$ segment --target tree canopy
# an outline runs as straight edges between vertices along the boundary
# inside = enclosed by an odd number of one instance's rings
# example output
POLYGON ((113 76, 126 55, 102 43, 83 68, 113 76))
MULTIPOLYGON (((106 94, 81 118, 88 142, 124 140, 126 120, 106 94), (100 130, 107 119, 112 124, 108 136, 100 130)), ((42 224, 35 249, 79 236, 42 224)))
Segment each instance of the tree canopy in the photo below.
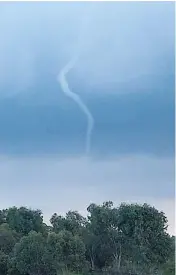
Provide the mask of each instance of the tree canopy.
POLYGON ((149 205, 145 204, 141 205, 137 204, 121 204, 116 208, 110 200, 109 202, 105 202, 101 205, 93 204, 89 205, 87 209, 88 214, 86 218, 76 211, 68 211, 64 217, 54 212, 50 220, 51 225, 46 225, 43 221, 43 216, 41 210, 34 210, 24 207, 12 207, 0 210, 0 275, 43 275, 74 274, 118 274, 153 275, 154 273, 160 275, 171 275, 175 274, 175 236, 171 237, 167 232, 167 219, 164 213, 149 205))

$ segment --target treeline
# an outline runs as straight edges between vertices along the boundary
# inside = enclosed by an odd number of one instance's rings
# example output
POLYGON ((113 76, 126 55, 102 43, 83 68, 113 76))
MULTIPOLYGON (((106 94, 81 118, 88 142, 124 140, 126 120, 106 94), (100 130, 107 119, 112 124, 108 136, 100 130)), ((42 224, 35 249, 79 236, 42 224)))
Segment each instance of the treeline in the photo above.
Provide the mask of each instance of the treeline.
POLYGON ((86 218, 82 216, 76 211, 69 211, 64 217, 54 213, 50 220, 51 226, 46 225, 43 221, 42 211, 38 210, 34 210, 23 207, 18 208, 14 207, 8 209, 0 210, 0 275, 47 275, 70 274, 128 274, 147 275, 152 274, 175 275, 175 238, 167 234, 167 219, 164 214, 153 207, 146 204, 142 205, 134 204, 122 204, 118 207, 114 207, 112 202, 106 202, 101 205, 92 204, 87 208, 88 214, 86 218))

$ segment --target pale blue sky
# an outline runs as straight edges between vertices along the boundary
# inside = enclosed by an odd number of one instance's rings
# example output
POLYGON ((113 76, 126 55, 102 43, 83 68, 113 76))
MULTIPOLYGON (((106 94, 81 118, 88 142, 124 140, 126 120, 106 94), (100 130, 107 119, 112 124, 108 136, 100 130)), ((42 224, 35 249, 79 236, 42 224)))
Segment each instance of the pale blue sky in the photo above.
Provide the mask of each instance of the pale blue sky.
POLYGON ((125 200, 151 203, 166 212, 173 232, 174 180, 174 2, 100 2, 88 3, 80 2, 10 3, 0 2, 0 166, 1 184, 0 207, 7 207, 15 204, 41 208, 44 212, 46 220, 54 211, 63 212, 71 208, 84 211, 90 202, 101 202, 111 199, 117 203, 125 200), (57 79, 58 73, 74 54, 80 55, 78 61, 67 77, 70 88, 82 98, 89 108, 95 120, 95 125, 92 135, 92 145, 89 159, 85 158, 85 146, 86 118, 77 105, 63 94, 57 79))

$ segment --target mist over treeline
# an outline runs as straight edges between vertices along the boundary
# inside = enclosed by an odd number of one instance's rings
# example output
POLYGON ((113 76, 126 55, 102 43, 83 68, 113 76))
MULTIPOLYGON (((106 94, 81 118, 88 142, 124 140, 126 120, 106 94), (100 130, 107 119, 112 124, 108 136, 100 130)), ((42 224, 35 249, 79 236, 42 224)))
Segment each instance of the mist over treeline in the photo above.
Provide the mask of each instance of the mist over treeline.
POLYGON ((87 217, 83 217, 78 211, 68 211, 65 216, 54 213, 50 219, 50 225, 45 224, 41 210, 35 210, 24 207, 12 207, 0 210, 0 275, 38 275, 79 274, 125 274, 148 275, 156 274, 171 275, 175 274, 175 260, 174 256, 175 246, 175 236, 170 236, 167 232, 167 219, 164 213, 149 205, 129 204, 122 203, 116 208, 110 200, 100 205, 92 203, 87 208, 87 217))

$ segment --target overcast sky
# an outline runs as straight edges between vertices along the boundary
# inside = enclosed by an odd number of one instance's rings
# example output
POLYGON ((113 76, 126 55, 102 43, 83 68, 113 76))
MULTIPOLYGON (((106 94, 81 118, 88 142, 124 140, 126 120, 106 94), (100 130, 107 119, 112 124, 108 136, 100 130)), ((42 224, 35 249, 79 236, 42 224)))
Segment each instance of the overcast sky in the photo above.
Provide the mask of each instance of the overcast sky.
POLYGON ((13 205, 24 205, 42 209, 47 221, 53 212, 64 212, 70 209, 76 209, 84 213, 90 202, 101 203, 106 200, 112 200, 117 204, 123 201, 149 203, 164 211, 169 219, 169 232, 174 233, 174 2, 84 2, 4 3, 0 2, 0 170, 1 191, 0 196, 0 207, 7 207, 13 205), (87 123, 86 116, 72 100, 65 96, 57 79, 58 74, 69 60, 78 54, 78 61, 69 73, 67 79, 71 90, 79 95, 91 111, 95 124, 92 134, 91 154, 85 158, 85 139, 87 123))

